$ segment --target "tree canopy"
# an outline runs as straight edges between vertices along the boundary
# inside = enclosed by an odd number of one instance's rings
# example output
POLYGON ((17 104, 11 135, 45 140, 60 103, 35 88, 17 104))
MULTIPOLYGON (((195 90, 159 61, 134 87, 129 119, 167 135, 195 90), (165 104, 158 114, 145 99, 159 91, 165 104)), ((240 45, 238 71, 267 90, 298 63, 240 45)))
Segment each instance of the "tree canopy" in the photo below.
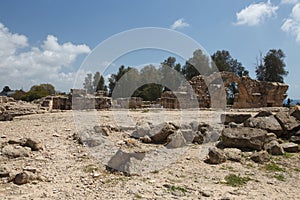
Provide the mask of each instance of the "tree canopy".
POLYGON ((229 52, 230 51, 223 50, 222 51, 218 51, 216 52, 211 56, 216 66, 220 72, 224 71, 231 72, 235 73, 236 75, 241 77, 244 76, 248 76, 249 74, 249 73, 242 64, 241 62, 238 62, 238 60, 233 58, 232 57, 229 52))
POLYGON ((283 83, 284 81, 284 76, 288 76, 288 71, 285 69, 286 65, 284 61, 285 56, 284 52, 280 49, 276 50, 277 49, 270 49, 264 57, 262 60, 262 56, 260 56, 260 60, 256 67, 256 76, 258 80, 263 81, 275 82, 279 82, 283 83))

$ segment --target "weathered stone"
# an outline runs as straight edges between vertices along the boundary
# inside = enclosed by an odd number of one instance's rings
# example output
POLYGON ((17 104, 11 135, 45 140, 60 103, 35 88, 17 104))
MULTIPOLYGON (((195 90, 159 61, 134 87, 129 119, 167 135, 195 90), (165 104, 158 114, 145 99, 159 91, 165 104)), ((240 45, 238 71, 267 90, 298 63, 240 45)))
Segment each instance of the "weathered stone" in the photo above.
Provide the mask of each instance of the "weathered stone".
POLYGON ((265 143, 268 143, 274 140, 277 140, 278 139, 276 135, 277 134, 271 133, 267 133, 267 137, 266 138, 265 143))
POLYGON ((168 141, 169 141, 166 146, 169 149, 178 148, 186 146, 186 142, 183 136, 181 131, 179 130, 176 131, 176 132, 168 136, 168 141))
POLYGON ((275 115, 275 117, 278 121, 284 130, 288 131, 299 130, 300 128, 300 124, 296 119, 295 117, 291 116, 286 112, 281 111, 279 112, 275 115))
POLYGON ((7 157, 11 158, 24 157, 29 157, 29 150, 21 146, 7 145, 2 148, 2 154, 7 157))
POLYGON ((260 129, 267 130, 268 132, 272 132, 276 134, 277 135, 281 135, 283 132, 281 125, 279 123, 273 115, 265 117, 260 117, 252 118, 252 117, 245 121, 244 126, 247 127, 255 128, 260 129))
POLYGON ((110 129, 108 127, 104 126, 94 126, 94 131, 99 134, 102 134, 104 136, 109 136, 110 132, 110 129))
POLYGON ((252 154, 250 158, 252 158, 250 159, 257 163, 262 164, 266 162, 270 161, 270 156, 267 151, 258 151, 260 152, 256 152, 252 154))
POLYGON ((289 114, 294 117, 298 120, 300 121, 300 106, 298 105, 296 105, 290 109, 289 114))
POLYGON ((229 124, 231 122, 238 123, 236 124, 244 123, 247 119, 251 117, 251 114, 221 114, 221 121, 225 124, 229 124))
POLYGON ((195 136, 196 137, 194 137, 192 142, 198 144, 203 144, 204 140, 204 138, 203 134, 200 134, 202 133, 198 131, 198 133, 197 131, 195 136))
POLYGON ((295 143, 300 144, 300 136, 291 136, 290 140, 288 141, 295 143))
POLYGON ((273 115, 271 111, 270 111, 265 110, 261 111, 257 114, 253 117, 255 118, 260 117, 265 117, 272 116, 273 115))
POLYGON ((18 174, 17 174, 14 179, 13 182, 18 185, 22 185, 28 183, 29 183, 30 179, 30 178, 27 172, 23 172, 18 174))
POLYGON ((9 176, 9 171, 4 167, 0 167, 0 178, 9 177, 10 175, 9 176))
POLYGON ((151 139, 148 135, 145 135, 145 136, 141 138, 142 142, 147 143, 151 143, 152 140, 151 139))
POLYGON ((209 163, 214 164, 218 164, 222 163, 226 161, 226 156, 224 152, 222 150, 215 147, 211 147, 210 149, 209 147, 208 157, 209 155, 208 161, 209 163))
POLYGON ((182 134, 187 144, 189 144, 193 143, 194 139, 197 135, 196 132, 192 131, 194 130, 188 129, 181 129, 182 134))
POLYGON ((30 147, 32 151, 38 151, 43 149, 43 146, 41 142, 36 140, 34 140, 30 138, 24 138, 26 139, 22 139, 21 144, 21 146, 30 147))
POLYGON ((224 151, 227 158, 227 160, 235 161, 236 162, 240 162, 242 158, 242 151, 240 149, 234 148, 225 148, 224 151))
POLYGON ((257 150, 261 150, 266 139, 267 133, 268 132, 264 130, 245 127, 241 127, 239 128, 227 128, 223 129, 222 134, 222 143, 225 147, 234 148, 244 149, 257 150))
POLYGON ((150 132, 151 128, 149 123, 147 122, 141 121, 143 122, 137 122, 136 126, 136 130, 131 134, 131 137, 136 138, 138 139, 143 137, 147 135, 150 136, 150 132))
POLYGON ((144 159, 146 155, 146 153, 145 152, 129 153, 123 151, 119 149, 116 153, 109 161, 106 167, 108 171, 119 171, 124 172, 129 174, 134 173, 135 173, 135 166, 136 162, 137 162, 144 159))
POLYGON ((274 155, 283 155, 284 153, 284 151, 282 147, 279 143, 277 143, 279 142, 274 140, 270 142, 265 144, 264 147, 264 148, 269 154, 274 155))
POLYGON ((164 144, 168 142, 168 136, 172 134, 174 134, 178 127, 177 127, 173 124, 169 122, 168 123, 164 123, 157 126, 153 129, 151 130, 154 132, 152 132, 150 137, 153 143, 160 144, 164 144))
POLYGON ((243 127, 243 124, 238 124, 234 122, 230 122, 229 124, 228 122, 228 127, 230 128, 234 128, 243 127))
POLYGON ((14 117, 12 114, 5 111, 1 113, 0 116, 0 121, 12 121, 14 117))
POLYGON ((281 146, 284 150, 286 152, 293 153, 297 153, 299 150, 298 144, 290 142, 289 143, 285 143, 281 144, 281 146))

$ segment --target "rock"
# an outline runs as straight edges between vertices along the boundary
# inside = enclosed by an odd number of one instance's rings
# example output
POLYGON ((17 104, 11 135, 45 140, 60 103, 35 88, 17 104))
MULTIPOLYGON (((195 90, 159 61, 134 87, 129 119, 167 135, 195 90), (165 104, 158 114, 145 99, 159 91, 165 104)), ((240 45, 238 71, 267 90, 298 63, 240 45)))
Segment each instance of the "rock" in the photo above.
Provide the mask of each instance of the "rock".
POLYGON ((193 131, 191 130, 193 129, 181 129, 181 132, 187 144, 190 144, 194 142, 194 139, 197 135, 197 133, 193 131))
POLYGON ((291 116, 286 112, 281 111, 279 112, 275 115, 275 117, 278 121, 282 127, 285 131, 291 131, 296 130, 296 131, 300 129, 300 124, 296 119, 295 117, 291 116))
POLYGON ((300 144, 300 136, 291 136, 290 140, 288 141, 295 143, 300 144))
POLYGON ((244 149, 255 150, 261 150, 266 139, 267 135, 267 131, 264 130, 245 127, 242 127, 238 128, 227 128, 223 129, 222 134, 222 144, 224 147, 244 149))
POLYGON ((226 156, 227 160, 235 161, 236 162, 240 162, 242 158, 242 151, 240 149, 234 148, 226 148, 225 147, 224 152, 226 156))
POLYGON ((267 133, 267 137, 266 138, 265 143, 268 143, 274 140, 277 140, 278 139, 276 135, 277 134, 271 133, 267 133))
POLYGON ((21 142, 21 146, 23 146, 30 147, 32 151, 38 151, 43 149, 43 146, 41 142, 36 140, 34 140, 30 138, 25 138, 27 139, 23 139, 21 142))
POLYGON ((280 144, 278 143, 279 142, 274 140, 270 142, 265 144, 264 147, 264 148, 269 154, 274 155, 283 155, 284 153, 284 151, 280 144))
POLYGON ((264 110, 262 111, 261 111, 257 114, 253 117, 255 118, 260 117, 265 117, 272 116, 273 115, 271 111, 268 111, 264 110))
POLYGON ((252 117, 245 121, 244 126, 247 127, 255 128, 260 129, 266 130, 266 131, 274 133, 278 136, 280 136, 283 132, 283 130, 280 124, 272 114, 271 116, 261 117, 252 117))
POLYGON ((7 145, 2 148, 2 154, 7 157, 11 158, 24 157, 29 157, 29 150, 28 150, 25 148, 21 146, 7 145))
POLYGON ((256 152, 252 154, 250 158, 252 158, 250 159, 257 163, 262 164, 269 161, 270 160, 270 156, 267 151, 263 151, 265 150, 257 152, 256 152))
POLYGON ((8 176, 10 176, 8 170, 4 167, 0 167, 0 178, 10 177, 8 176))
POLYGON ((42 178, 36 174, 29 171, 24 171, 16 175, 15 176, 13 180, 13 183, 18 185, 22 185, 27 183, 38 181, 42 181, 42 178))
POLYGON ((167 145, 165 146, 169 149, 178 148, 186 146, 186 142, 180 130, 177 130, 175 133, 168 136, 168 141, 169 141, 167 145))
POLYGON ((22 185, 28 183, 29 183, 30 179, 30 178, 27 172, 23 172, 18 174, 17 174, 14 179, 13 182, 18 185, 22 185))
POLYGON ((298 120, 300 121, 300 106, 298 105, 296 105, 290 109, 289 114, 294 117, 298 120))
POLYGON ((168 142, 168 139, 169 135, 174 134, 178 127, 177 127, 173 124, 169 122, 168 123, 164 123, 157 126, 152 130, 153 132, 150 137, 152 142, 156 144, 164 144, 168 142))
POLYGON ((231 122, 238 123, 236 124, 244 123, 247 119, 251 117, 251 114, 221 114, 221 121, 225 124, 229 124, 231 122))
POLYGON ((192 143, 199 144, 203 144, 204 140, 204 138, 203 134, 200 133, 202 132, 197 131, 193 139, 192 143))
POLYGON ((136 170, 135 165, 138 164, 139 161, 144 159, 146 155, 146 153, 145 152, 129 153, 125 152, 120 149, 116 152, 116 153, 109 161, 106 167, 107 170, 112 171, 119 171, 124 172, 130 174, 137 173, 136 170))
POLYGON ((238 124, 234 122, 230 122, 229 124, 228 122, 228 127, 230 128, 234 128, 243 127, 243 124, 238 124))
POLYGON ((299 150, 298 144, 290 142, 289 143, 285 143, 281 144, 281 146, 285 152, 293 153, 297 153, 299 150))
POLYGON ((109 136, 110 132, 110 129, 106 126, 97 126, 99 125, 93 127, 93 128, 95 132, 95 133, 102 134, 104 136, 109 136))
POLYGON ((131 135, 131 137, 138 139, 143 137, 147 135, 150 136, 150 132, 151 128, 149 123, 147 122, 141 121, 143 122, 138 122, 136 125, 136 129, 131 135))
POLYGON ((0 121, 12 121, 14 117, 13 114, 9 113, 5 111, 1 113, 0 116, 0 121))
POLYGON ((220 164, 226 161, 226 156, 224 152, 222 150, 215 147, 211 147, 210 149, 209 147, 208 157, 209 155, 208 161, 209 163, 214 164, 220 164))
POLYGON ((147 135, 145 135, 145 136, 141 138, 142 142, 147 143, 151 143, 152 142, 151 138, 147 135))

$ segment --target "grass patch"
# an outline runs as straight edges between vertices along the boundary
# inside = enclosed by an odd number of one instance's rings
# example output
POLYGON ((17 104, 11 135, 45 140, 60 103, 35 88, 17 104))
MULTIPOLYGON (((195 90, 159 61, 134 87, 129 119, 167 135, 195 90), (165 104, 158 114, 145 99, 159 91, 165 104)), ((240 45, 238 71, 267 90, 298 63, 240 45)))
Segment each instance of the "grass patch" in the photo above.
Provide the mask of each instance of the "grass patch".
POLYGON ((174 191, 179 191, 185 194, 187 191, 185 188, 177 186, 172 185, 169 189, 171 191, 176 192, 174 191))
POLYGON ((226 184, 231 186, 236 187, 246 184, 248 181, 252 180, 251 178, 247 177, 242 177, 234 174, 230 174, 225 177, 226 184))
POLYGON ((142 195, 136 194, 134 196, 135 199, 142 199, 144 197, 140 196, 142 195))
POLYGON ((285 172, 285 169, 280 167, 276 164, 272 163, 268 164, 266 164, 264 168, 268 171, 273 172, 285 172))
POLYGON ((280 174, 276 174, 278 175, 274 175, 274 179, 275 178, 280 181, 285 181, 285 179, 284 175, 280 174))
POLYGON ((300 169, 298 168, 294 168, 294 171, 299 172, 300 172, 300 169))
POLYGON ((290 153, 284 152, 284 154, 282 156, 285 158, 292 158, 294 155, 290 153))
POLYGON ((83 171, 87 173, 91 173, 98 170, 99 169, 98 166, 94 165, 95 164, 91 164, 86 166, 85 166, 83 170, 83 171))
POLYGON ((142 113, 147 113, 151 110, 147 109, 142 110, 142 113))

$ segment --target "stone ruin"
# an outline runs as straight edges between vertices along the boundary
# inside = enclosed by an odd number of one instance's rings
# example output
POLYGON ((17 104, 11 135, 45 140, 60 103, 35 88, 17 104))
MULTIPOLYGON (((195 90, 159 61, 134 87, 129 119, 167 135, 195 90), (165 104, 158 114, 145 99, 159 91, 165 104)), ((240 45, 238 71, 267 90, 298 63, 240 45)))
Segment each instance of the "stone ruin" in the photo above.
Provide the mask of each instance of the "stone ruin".
MULTIPOLYGON (((203 108, 207 108, 211 107, 211 96, 212 96, 216 99, 222 99, 221 94, 218 90, 213 90, 214 94, 210 95, 208 85, 221 88, 221 84, 217 82, 219 77, 223 78, 223 83, 225 90, 231 83, 235 83, 238 87, 238 93, 234 94, 233 108, 247 108, 270 107, 281 107, 284 100, 287 96, 288 85, 283 83, 275 82, 269 82, 254 80, 247 76, 239 77, 233 73, 229 72, 222 72, 220 73, 214 73, 209 76, 205 76, 201 75, 193 77, 189 82, 194 90, 198 100, 199 106, 203 108)), ((188 87, 182 87, 178 91, 172 92, 168 91, 163 93, 161 99, 159 99, 160 104, 165 108, 175 109, 184 108, 188 107, 190 105, 180 105, 178 99, 185 95, 185 98, 189 98, 186 94, 189 94, 188 87)))
POLYGON ((80 89, 71 89, 70 94, 67 96, 48 96, 43 99, 41 103, 41 106, 46 108, 50 110, 55 109, 61 110, 80 109, 106 109, 111 107, 111 98, 104 96, 106 94, 103 92, 98 92, 93 95, 87 93, 86 90, 80 89))

